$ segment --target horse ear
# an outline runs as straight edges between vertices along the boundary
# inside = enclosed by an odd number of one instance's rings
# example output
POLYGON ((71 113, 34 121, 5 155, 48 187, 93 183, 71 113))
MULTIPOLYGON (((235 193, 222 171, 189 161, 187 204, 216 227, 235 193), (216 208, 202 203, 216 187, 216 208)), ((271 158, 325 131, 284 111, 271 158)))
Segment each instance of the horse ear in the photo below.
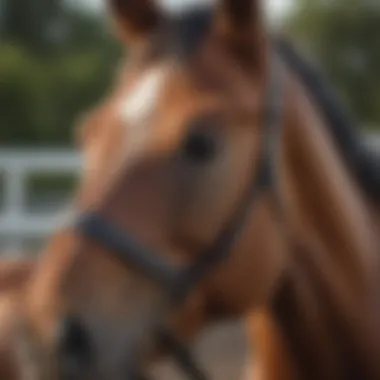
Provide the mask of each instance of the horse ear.
POLYGON ((159 28, 163 19, 159 9, 153 0, 108 0, 109 9, 115 21, 118 34, 123 41, 132 46, 145 40, 159 28))
POLYGON ((220 0, 216 20, 216 28, 217 34, 228 48, 245 67, 257 68, 257 64, 262 60, 265 55, 263 51, 266 45, 265 40, 266 35, 264 18, 265 16, 262 10, 262 4, 261 0, 220 0))

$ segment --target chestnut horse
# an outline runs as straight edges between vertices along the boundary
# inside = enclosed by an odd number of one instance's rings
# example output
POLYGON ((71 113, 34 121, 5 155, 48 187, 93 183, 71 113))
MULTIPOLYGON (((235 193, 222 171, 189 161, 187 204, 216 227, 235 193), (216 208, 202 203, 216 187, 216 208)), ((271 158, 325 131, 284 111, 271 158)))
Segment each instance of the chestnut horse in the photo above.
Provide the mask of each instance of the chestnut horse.
POLYGON ((149 0, 108 0, 119 37, 129 48, 128 62, 122 66, 113 92, 88 118, 81 129, 85 164, 82 181, 73 207, 78 217, 52 237, 25 293, 25 331, 30 349, 40 354, 41 378, 95 379, 143 378, 145 369, 161 355, 171 354, 194 379, 203 378, 184 347, 203 329, 219 319, 247 318, 249 337, 255 345, 258 379, 380 379, 378 285, 378 237, 375 226, 379 177, 368 175, 372 163, 362 148, 342 116, 316 83, 312 84, 295 55, 283 45, 274 49, 265 25, 260 0, 219 0, 215 6, 198 5, 173 13, 149 0))

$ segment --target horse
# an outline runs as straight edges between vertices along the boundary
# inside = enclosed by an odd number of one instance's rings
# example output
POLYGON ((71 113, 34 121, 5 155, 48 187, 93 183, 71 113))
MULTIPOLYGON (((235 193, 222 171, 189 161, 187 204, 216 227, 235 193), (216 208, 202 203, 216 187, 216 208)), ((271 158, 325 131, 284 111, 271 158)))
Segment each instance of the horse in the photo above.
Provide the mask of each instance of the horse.
POLYGON ((116 34, 128 50, 128 59, 120 66, 112 91, 84 120, 79 130, 85 168, 73 203, 73 218, 53 234, 34 271, 22 301, 26 339, 31 349, 38 353, 41 378, 96 379, 146 378, 146 368, 164 356, 171 356, 193 380, 205 377, 187 348, 203 329, 218 320, 246 318, 248 339, 255 345, 256 378, 269 380, 298 379, 380 379, 378 272, 378 177, 373 169, 374 161, 357 140, 357 135, 327 96, 303 68, 287 45, 275 43, 266 26, 260 0, 220 0, 213 4, 194 4, 175 12, 151 0, 107 0, 116 34))

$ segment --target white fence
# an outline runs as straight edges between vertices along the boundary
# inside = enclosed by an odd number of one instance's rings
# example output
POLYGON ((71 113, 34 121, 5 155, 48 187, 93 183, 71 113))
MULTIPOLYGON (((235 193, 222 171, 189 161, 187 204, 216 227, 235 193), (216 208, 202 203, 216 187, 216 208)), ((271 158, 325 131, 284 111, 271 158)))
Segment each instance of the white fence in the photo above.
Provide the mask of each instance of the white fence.
MULTIPOLYGON (((0 202, 3 206, 0 210, 0 252, 8 252, 13 255, 29 248, 25 243, 28 239, 35 240, 46 238, 53 231, 57 224, 58 220, 55 210, 48 207, 40 212, 28 212, 25 208, 28 190, 26 184, 27 177, 34 173, 53 174, 77 174, 81 169, 81 158, 78 152, 70 150, 0 150, 0 178, 2 177, 3 188, 0 192, 3 196, 0 202)), ((377 149, 380 149, 380 135, 370 135, 367 141, 377 149)))
POLYGON ((13 253, 20 252, 24 249, 28 249, 25 245, 25 241, 42 239, 51 233, 55 227, 57 222, 57 217, 48 206, 45 211, 31 212, 26 210, 26 203, 28 190, 26 184, 26 180, 32 173, 52 175, 63 174, 77 174, 81 168, 81 160, 80 156, 77 152, 68 150, 0 150, 0 175, 2 179, 2 198, 0 202, 3 206, 0 212, 0 238, 1 246, 0 250, 13 253))

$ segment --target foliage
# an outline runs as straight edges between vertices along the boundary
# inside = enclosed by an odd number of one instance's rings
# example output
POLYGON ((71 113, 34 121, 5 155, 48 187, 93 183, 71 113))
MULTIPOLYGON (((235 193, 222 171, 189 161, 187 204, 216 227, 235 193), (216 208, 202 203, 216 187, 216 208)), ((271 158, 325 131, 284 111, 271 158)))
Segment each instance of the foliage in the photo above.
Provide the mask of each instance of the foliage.
MULTIPOLYGON (((18 22, 14 21, 4 32, 0 41, 0 145, 34 146, 39 145, 69 145, 72 141, 72 128, 79 114, 94 104, 105 92, 109 84, 120 53, 120 47, 108 33, 108 29, 103 20, 90 14, 70 9, 60 10, 59 28, 55 30, 54 38, 48 43, 35 31, 32 37, 27 35, 30 31, 28 26, 19 27, 23 18, 18 22)), ((32 3, 43 5, 46 1, 59 4, 57 0, 39 0, 32 3)), ((42 24, 49 24, 50 18, 40 20, 42 24)), ((9 0, 16 3, 28 4, 22 0, 9 0)))
POLYGON ((9 41, 16 44, 20 44, 35 52, 42 52, 47 50, 53 41, 51 31, 54 26, 61 21, 60 16, 64 3, 60 0, 39 0, 35 1, 15 0, 2 0, 2 20, 3 18, 2 33, 3 37, 9 41))
MULTIPOLYGON (((68 2, 63 0, 2 0, 0 29, 0 145, 34 146, 39 145, 69 145, 72 141, 72 129, 79 114, 98 101, 105 93, 120 55, 120 47, 109 33, 109 28, 101 17, 84 11, 79 8, 68 7, 68 2)), ((365 124, 380 125, 380 32, 380 7, 376 0, 297 0, 299 10, 286 20, 287 30, 304 45, 319 62, 338 89, 353 115, 365 124)))
POLYGON ((298 10, 286 22, 289 31, 303 46, 308 48, 309 52, 318 61, 341 94, 342 98, 355 117, 366 125, 380 125, 380 7, 377 1, 349 0, 298 0, 298 10))

